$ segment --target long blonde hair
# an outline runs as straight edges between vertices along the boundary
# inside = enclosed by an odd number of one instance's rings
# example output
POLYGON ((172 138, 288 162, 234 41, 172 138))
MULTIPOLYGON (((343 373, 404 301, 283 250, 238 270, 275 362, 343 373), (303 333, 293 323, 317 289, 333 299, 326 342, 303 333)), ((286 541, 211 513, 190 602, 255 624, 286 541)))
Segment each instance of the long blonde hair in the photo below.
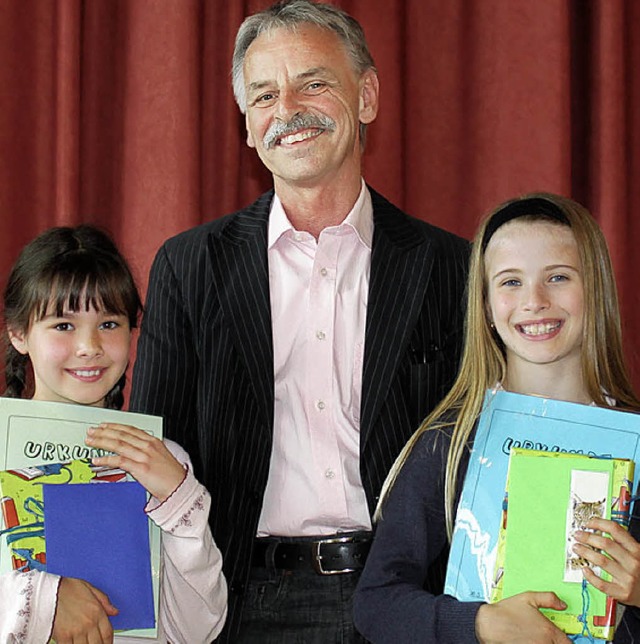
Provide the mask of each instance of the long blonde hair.
POLYGON ((571 199, 550 193, 532 193, 500 204, 482 223, 474 239, 469 268, 463 351, 459 373, 450 391, 425 420, 409 440, 396 460, 383 486, 375 518, 379 519, 386 499, 412 449, 424 432, 454 426, 447 459, 445 481, 445 515, 447 534, 451 538, 455 516, 456 482, 462 455, 469 445, 469 439, 481 411, 487 389, 504 380, 506 375, 505 351, 499 336, 491 328, 486 311, 487 286, 484 257, 486 246, 492 234, 503 224, 517 217, 525 217, 529 220, 543 220, 570 227, 577 243, 583 276, 584 300, 584 316, 582 346, 582 370, 588 393, 597 406, 608 406, 605 394, 615 399, 618 408, 640 410, 640 401, 634 391, 624 361, 617 291, 607 244, 600 228, 587 209, 571 199))

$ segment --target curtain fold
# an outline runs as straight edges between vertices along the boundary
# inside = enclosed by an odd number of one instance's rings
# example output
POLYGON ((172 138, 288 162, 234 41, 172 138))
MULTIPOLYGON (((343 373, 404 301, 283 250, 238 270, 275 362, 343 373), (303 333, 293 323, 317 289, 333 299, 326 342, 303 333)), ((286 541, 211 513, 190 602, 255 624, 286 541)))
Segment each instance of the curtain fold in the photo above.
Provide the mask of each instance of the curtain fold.
MULTIPOLYGON (((640 192, 640 76, 633 71, 640 68, 640 3, 609 0, 336 0, 363 24, 379 73, 382 93, 379 119, 370 127, 364 166, 365 178, 373 187, 414 215, 470 238, 480 218, 502 200, 533 190, 548 190, 574 197, 589 207, 601 224, 610 245, 620 291, 627 354, 640 387, 640 355, 635 338, 640 330, 640 305, 634 287, 640 268, 640 224, 633 210, 640 192)), ((143 292, 153 255, 168 236, 246 205, 270 185, 270 177, 245 141, 244 120, 232 99, 230 65, 235 33, 244 16, 271 4, 262 0, 0 0, 0 284, 22 245, 48 226, 92 221, 110 230, 129 259, 143 292)))

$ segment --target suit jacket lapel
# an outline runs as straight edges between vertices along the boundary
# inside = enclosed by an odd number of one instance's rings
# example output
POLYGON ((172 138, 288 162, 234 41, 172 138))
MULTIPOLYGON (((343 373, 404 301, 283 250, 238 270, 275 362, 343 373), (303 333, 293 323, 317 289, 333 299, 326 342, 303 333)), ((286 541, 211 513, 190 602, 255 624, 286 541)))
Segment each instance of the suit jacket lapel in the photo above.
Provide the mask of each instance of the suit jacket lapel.
POLYGON ((408 344, 422 306, 433 262, 429 241, 418 235, 407 216, 371 189, 374 214, 374 231, 366 328, 361 409, 361 445, 365 444, 408 344))
MULTIPOLYGON (((371 189, 374 214, 374 232, 365 340, 361 410, 361 444, 366 441, 395 374, 420 312, 433 261, 428 240, 416 235, 416 231, 404 214, 371 189)), ((268 215, 273 193, 269 191, 251 206, 233 216, 219 235, 211 235, 209 241, 214 281, 224 315, 228 317, 235 336, 237 350, 249 375, 268 427, 272 428, 274 394, 272 325, 270 307, 267 250, 268 215)))
POLYGON ((274 388, 272 327, 270 305, 267 248, 267 234, 269 210, 273 194, 269 191, 248 208, 231 217, 227 226, 222 229, 219 235, 211 235, 209 241, 214 281, 223 313, 228 318, 231 332, 235 334, 235 346, 252 383, 256 398, 263 411, 266 424, 271 430, 273 423, 274 388))

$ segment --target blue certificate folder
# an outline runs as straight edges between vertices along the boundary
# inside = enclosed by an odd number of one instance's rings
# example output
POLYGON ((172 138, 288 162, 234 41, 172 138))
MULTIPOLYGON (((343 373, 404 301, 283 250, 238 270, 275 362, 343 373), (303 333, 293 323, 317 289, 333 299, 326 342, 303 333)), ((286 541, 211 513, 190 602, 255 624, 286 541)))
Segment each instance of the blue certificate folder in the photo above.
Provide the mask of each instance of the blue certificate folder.
POLYGON ((582 454, 605 457, 625 458, 640 463, 640 415, 608 409, 500 391, 487 391, 457 511, 446 576, 444 592, 463 601, 489 601, 496 557, 496 551, 505 491, 510 451, 511 447, 582 454))
POLYGON ((138 482, 120 482, 115 483, 59 485, 51 484, 43 486, 43 497, 45 509, 45 528, 47 571, 64 576, 83 579, 108 595, 112 604, 119 609, 119 614, 110 618, 114 630, 155 627, 155 621, 151 573, 148 519, 144 511, 147 496, 143 487, 138 482))

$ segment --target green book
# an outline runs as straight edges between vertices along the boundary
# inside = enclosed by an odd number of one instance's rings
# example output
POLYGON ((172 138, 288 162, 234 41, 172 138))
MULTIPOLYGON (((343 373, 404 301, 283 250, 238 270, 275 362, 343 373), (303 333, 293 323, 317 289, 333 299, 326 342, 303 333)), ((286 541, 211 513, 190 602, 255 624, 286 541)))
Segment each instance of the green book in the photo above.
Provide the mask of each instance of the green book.
POLYGON ((629 504, 634 475, 634 462, 626 459, 611 459, 572 454, 513 448, 510 456, 504 507, 498 542, 498 550, 491 602, 495 602, 525 591, 553 591, 568 605, 565 611, 542 610, 546 616, 568 635, 581 634, 607 641, 613 639, 616 621, 616 602, 592 586, 583 582, 582 568, 587 564, 572 551, 573 532, 584 529, 588 520, 594 516, 616 520, 627 528, 629 516, 629 504))

